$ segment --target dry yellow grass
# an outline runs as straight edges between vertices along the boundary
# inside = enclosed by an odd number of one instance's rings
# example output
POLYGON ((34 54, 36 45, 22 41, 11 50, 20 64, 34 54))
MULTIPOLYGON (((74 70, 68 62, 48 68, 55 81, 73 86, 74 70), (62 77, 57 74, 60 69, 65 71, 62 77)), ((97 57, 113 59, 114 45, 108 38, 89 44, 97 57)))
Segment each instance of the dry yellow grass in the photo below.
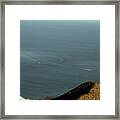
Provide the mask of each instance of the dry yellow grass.
POLYGON ((95 83, 91 90, 90 89, 89 93, 85 94, 84 95, 80 96, 79 100, 100 100, 100 85, 97 83, 95 83))

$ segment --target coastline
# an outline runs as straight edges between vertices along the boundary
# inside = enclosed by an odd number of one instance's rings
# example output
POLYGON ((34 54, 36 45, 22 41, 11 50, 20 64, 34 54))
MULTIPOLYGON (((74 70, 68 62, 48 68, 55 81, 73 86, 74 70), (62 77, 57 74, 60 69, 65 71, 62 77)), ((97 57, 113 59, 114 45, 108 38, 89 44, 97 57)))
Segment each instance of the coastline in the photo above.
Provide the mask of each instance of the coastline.
POLYGON ((94 85, 88 93, 83 95, 78 98, 78 100, 100 100, 100 83, 99 85, 96 81, 94 85))
MULTIPOLYGON (((66 92, 61 95, 57 96, 53 98, 52 96, 47 96, 43 99, 36 99, 38 100, 100 100, 100 84, 96 82, 88 81, 86 81, 82 83, 76 87, 66 92)), ((28 100, 36 100, 34 99, 32 99, 26 98, 22 96, 21 96, 23 99, 28 100)))
POLYGON ((52 100, 100 100, 100 86, 97 82, 88 81, 81 83, 81 84, 65 93, 61 95, 54 98, 49 99, 52 100))

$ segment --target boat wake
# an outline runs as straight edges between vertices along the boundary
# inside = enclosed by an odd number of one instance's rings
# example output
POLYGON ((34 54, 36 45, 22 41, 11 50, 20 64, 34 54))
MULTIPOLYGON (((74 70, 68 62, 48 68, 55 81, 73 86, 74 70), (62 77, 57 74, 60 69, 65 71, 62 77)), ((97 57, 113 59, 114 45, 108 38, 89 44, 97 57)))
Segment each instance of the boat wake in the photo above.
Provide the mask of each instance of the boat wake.
POLYGON ((92 69, 86 68, 87 69, 83 68, 79 68, 82 70, 90 72, 95 70, 96 69, 92 69))
POLYGON ((29 52, 25 52, 21 54, 21 60, 25 61, 29 62, 28 61, 33 63, 40 64, 59 64, 64 62, 64 58, 63 58, 60 56, 58 56, 52 53, 46 52, 40 52, 36 54, 36 53, 29 52))

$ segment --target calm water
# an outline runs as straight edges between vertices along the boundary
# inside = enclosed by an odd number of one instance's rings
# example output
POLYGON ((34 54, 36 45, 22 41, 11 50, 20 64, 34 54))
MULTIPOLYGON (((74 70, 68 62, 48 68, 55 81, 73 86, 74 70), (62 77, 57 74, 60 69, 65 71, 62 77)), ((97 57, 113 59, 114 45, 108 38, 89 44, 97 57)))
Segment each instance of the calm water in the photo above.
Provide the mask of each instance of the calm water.
POLYGON ((20 42, 21 48, 20 46, 21 54, 20 52, 21 67, 20 72, 21 70, 20 81, 20 92, 21 96, 28 98, 35 99, 43 99, 47 96, 51 96, 54 97, 63 93, 78 85, 82 82, 89 80, 95 81, 99 82, 100 78, 100 21, 90 20, 36 20, 20 20, 20 42))

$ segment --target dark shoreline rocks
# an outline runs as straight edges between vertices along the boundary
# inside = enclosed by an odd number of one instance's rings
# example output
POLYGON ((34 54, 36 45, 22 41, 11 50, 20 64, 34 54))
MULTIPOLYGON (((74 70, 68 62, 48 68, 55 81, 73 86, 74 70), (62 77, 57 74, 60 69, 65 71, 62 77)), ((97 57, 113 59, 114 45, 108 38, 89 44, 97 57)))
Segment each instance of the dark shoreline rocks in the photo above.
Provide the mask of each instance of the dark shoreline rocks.
POLYGON ((96 81, 94 85, 88 93, 81 96, 80 96, 78 100, 100 100, 100 86, 96 81))
POLYGON ((88 81, 86 82, 85 82, 81 84, 73 89, 65 93, 64 94, 51 99, 52 100, 76 100, 80 98, 80 96, 85 95, 83 94, 88 94, 90 90, 91 90, 95 83, 96 82, 88 81))

